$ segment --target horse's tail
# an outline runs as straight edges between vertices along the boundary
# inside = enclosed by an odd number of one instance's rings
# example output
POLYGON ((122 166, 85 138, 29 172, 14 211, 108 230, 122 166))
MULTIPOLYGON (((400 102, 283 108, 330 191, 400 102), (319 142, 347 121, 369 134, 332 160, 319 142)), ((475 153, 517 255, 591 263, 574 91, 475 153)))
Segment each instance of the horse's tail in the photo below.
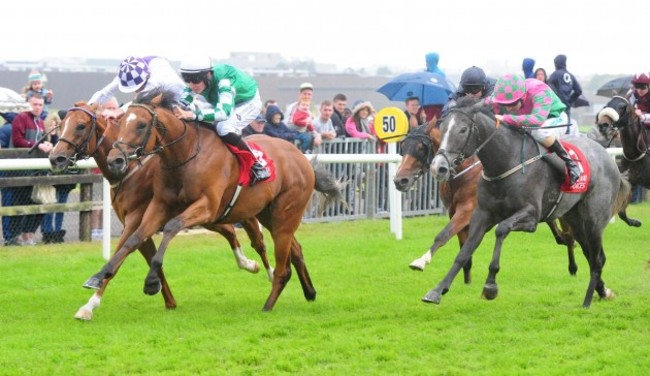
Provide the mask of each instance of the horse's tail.
POLYGON ((346 183, 338 180, 333 176, 331 172, 324 168, 317 160, 317 156, 314 156, 311 160, 311 164, 315 174, 315 190, 321 193, 326 198, 320 209, 321 213, 330 203, 341 202, 345 208, 349 207, 342 192, 346 184, 346 183))
POLYGON ((622 173, 621 175, 619 191, 613 206, 611 215, 613 216, 626 208, 630 200, 631 190, 631 185, 626 177, 622 173))

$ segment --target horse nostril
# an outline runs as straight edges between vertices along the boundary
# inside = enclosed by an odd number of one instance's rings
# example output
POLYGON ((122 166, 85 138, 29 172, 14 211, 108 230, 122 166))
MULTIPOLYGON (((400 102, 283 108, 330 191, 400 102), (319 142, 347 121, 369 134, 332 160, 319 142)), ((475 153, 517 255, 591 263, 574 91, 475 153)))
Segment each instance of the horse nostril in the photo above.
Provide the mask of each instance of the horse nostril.
POLYGON ((442 167, 439 167, 437 172, 438 172, 439 175, 446 175, 448 173, 448 169, 446 167, 440 166, 442 167))

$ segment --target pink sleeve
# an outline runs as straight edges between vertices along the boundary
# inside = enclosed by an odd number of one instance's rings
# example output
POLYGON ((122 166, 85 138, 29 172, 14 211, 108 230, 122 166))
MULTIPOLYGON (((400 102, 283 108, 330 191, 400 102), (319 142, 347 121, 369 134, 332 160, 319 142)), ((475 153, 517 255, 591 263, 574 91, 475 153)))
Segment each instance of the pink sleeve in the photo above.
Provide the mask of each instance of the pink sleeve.
POLYGON ((356 125, 353 119, 353 117, 349 117, 345 125, 346 131, 349 136, 355 138, 368 138, 371 136, 370 135, 364 132, 360 132, 356 129, 356 125))

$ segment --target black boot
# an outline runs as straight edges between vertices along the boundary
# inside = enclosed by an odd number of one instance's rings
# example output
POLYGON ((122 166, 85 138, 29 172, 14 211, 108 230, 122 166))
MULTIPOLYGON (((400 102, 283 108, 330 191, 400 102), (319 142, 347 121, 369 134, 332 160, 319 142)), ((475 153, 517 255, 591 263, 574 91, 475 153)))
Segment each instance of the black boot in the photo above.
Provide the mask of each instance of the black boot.
POLYGON ((42 239, 44 244, 48 244, 53 242, 53 239, 55 232, 46 232, 42 234, 42 239))
POLYGON ((241 136, 235 133, 229 133, 221 138, 229 144, 234 146, 241 150, 245 150, 251 153, 255 161, 251 167, 251 173, 252 179, 251 186, 259 182, 264 181, 270 178, 270 173, 267 168, 263 166, 252 151, 248 144, 241 138, 241 136))
POLYGON ((555 140, 553 144, 548 149, 553 152, 565 162, 567 169, 569 180, 569 186, 572 186, 579 179, 580 175, 580 170, 578 166, 573 159, 569 156, 567 152, 559 141, 555 140))
POLYGON ((63 243, 64 241, 64 237, 66 233, 66 230, 62 230, 58 231, 55 231, 52 237, 52 242, 55 243, 63 243))

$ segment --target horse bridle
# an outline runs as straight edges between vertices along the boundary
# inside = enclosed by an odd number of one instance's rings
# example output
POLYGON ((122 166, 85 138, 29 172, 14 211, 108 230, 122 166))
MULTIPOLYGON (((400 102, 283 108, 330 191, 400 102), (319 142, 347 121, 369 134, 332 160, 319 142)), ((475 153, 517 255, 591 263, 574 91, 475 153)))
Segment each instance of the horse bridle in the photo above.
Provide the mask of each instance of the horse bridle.
MULTIPOLYGON (((630 158, 626 156, 623 148, 623 155, 624 159, 630 162, 635 162, 640 160, 644 158, 647 154, 649 150, 645 140, 644 133, 647 131, 643 125, 641 124, 640 119, 637 119, 638 133, 636 144, 636 149, 641 155, 635 158, 630 158)), ((617 121, 613 122, 613 127, 617 130, 624 128, 628 125, 629 121, 623 121, 623 119, 628 120, 628 115, 629 109, 617 121)), ((619 96, 613 98, 619 98, 624 101, 626 105, 631 106, 631 104, 627 98, 619 96)))
POLYGON ((84 140, 78 145, 71 141, 63 137, 59 137, 59 142, 64 142, 72 146, 75 151, 73 155, 69 160, 73 163, 79 160, 83 160, 91 158, 96 153, 104 139, 103 133, 100 138, 97 140, 95 148, 92 152, 87 152, 88 146, 92 138, 96 133, 97 127, 97 119, 94 113, 82 107, 72 107, 67 110, 69 111, 81 111, 85 113, 90 117, 92 122, 90 131, 84 140))
POLYGON ((496 130, 486 138, 486 140, 481 143, 481 139, 474 118, 469 114, 460 109, 452 108, 449 113, 457 113, 462 115, 469 120, 470 128, 469 134, 466 137, 465 142, 459 152, 448 152, 447 150, 440 148, 436 154, 442 156, 452 168, 451 171, 451 177, 455 178, 455 168, 468 158, 478 154, 482 148, 486 146, 496 134, 496 130), (475 134, 479 146, 472 153, 466 154, 465 151, 473 134, 475 134), (450 160, 447 153, 453 153, 457 155, 452 162, 450 160))
MULTIPOLYGON (((153 150, 149 152, 145 152, 145 148, 155 128, 162 133, 167 132, 167 128, 158 119, 158 115, 153 107, 143 104, 135 103, 128 106, 130 107, 144 108, 151 116, 151 121, 147 129, 141 145, 134 145, 119 140, 114 142, 113 147, 119 150, 127 161, 134 160, 139 160, 143 157, 160 153, 166 148, 175 144, 182 140, 187 134, 187 124, 184 120, 182 121, 184 128, 182 134, 177 138, 164 145, 158 144, 158 140, 156 140, 156 145, 153 150), (127 153, 122 146, 125 146, 134 151, 130 154, 127 153)), ((200 137, 197 137, 197 142, 198 146, 195 154, 179 164, 171 167, 163 167, 167 169, 177 168, 185 164, 197 156, 200 150, 200 137)))
MULTIPOLYGON (((404 144, 408 140, 412 139, 422 144, 426 150, 426 155, 418 155, 414 157, 421 165, 420 169, 416 175, 416 179, 420 177, 424 172, 429 170, 431 164, 434 157, 433 148, 433 140, 430 135, 422 133, 412 132, 414 133, 410 133, 401 141, 400 146, 404 144)), ((404 152, 403 147, 400 147, 400 155, 404 156, 404 152)))

